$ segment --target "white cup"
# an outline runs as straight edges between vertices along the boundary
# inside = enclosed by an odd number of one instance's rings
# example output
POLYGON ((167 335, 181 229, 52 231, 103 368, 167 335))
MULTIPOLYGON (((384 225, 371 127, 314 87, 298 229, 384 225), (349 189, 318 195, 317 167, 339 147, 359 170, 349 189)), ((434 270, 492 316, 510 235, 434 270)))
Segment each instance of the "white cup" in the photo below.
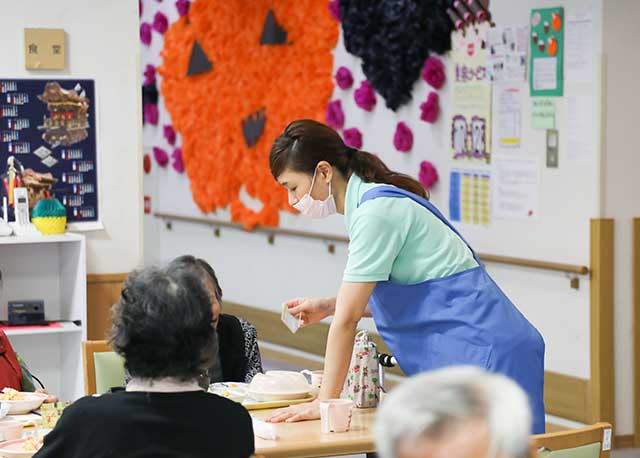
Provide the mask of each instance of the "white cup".
POLYGON ((328 400, 320 401, 320 410, 321 430, 323 434, 334 432, 345 432, 349 431, 351 422, 353 403, 352 401, 344 399, 330 399, 328 400))
POLYGON ((314 395, 317 395, 320 389, 322 383, 323 375, 323 370, 316 370, 312 371, 305 369, 300 372, 304 375, 309 376, 310 380, 310 384, 312 388, 314 395))

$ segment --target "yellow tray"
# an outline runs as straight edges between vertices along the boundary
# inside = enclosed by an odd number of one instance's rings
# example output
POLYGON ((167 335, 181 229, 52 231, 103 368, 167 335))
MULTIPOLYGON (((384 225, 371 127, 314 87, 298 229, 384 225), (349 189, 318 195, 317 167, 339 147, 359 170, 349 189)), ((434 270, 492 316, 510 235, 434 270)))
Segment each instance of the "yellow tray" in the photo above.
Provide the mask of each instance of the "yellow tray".
POLYGON ((248 410, 259 410, 276 408, 289 406, 291 405, 303 403, 311 401, 315 399, 315 396, 311 395, 304 398, 293 400, 262 401, 262 402, 255 401, 253 402, 247 402, 245 401, 241 404, 248 410))

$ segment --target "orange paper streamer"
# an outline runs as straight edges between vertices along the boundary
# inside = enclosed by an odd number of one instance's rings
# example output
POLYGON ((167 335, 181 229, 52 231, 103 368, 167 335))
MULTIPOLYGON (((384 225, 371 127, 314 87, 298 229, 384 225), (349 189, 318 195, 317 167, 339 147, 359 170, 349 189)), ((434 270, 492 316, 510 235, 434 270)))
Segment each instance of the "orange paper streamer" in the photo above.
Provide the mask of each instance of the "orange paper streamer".
POLYGON ((251 0, 209 0, 193 2, 188 16, 176 21, 166 33, 162 54, 163 64, 158 70, 162 76, 161 93, 175 129, 183 136, 183 159, 195 202, 203 212, 211 212, 230 205, 232 221, 241 222, 248 230, 256 225, 278 226, 279 210, 290 210, 286 193, 270 174, 268 163, 269 149, 274 139, 290 121, 300 118, 324 119, 324 110, 333 90, 332 72, 333 60, 332 52, 338 37, 339 25, 329 14, 326 0, 251 0), (288 34, 288 43, 283 45, 260 45, 263 24, 269 8, 273 11, 277 21, 288 34), (263 133, 255 146, 247 148, 242 131, 242 120, 260 109, 265 109, 266 120, 263 133), (213 66, 209 72, 186 77, 192 45, 196 38, 213 66), (258 199, 263 205, 261 210, 255 212, 239 199, 242 186, 248 195, 258 199))

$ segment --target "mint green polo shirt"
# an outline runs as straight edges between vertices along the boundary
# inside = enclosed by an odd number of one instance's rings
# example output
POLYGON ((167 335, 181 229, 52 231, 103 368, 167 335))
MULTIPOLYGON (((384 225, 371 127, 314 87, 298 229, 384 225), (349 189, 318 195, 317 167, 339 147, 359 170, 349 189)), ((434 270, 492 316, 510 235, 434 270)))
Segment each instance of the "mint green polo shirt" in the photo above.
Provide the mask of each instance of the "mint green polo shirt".
POLYGON ((478 266, 470 250, 462 240, 431 212, 409 198, 380 198, 369 200, 358 207, 359 202, 365 192, 381 184, 365 182, 354 173, 349 179, 346 192, 344 214, 349 237, 348 258, 343 278, 347 282, 372 282, 389 280, 401 284, 414 284, 433 279, 444 277, 478 266))

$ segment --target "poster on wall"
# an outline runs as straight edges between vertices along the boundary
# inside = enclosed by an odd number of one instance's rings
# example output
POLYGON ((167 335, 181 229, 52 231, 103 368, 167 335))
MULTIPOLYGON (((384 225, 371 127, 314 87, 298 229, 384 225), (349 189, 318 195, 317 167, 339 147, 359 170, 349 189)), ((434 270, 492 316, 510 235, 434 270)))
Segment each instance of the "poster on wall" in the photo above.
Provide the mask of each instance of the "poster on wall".
POLYGON ((494 82, 522 82, 526 81, 526 61, 528 45, 528 26, 497 26, 490 28, 487 32, 488 59, 487 64, 490 80, 494 82))
MULTIPOLYGON (((24 169, 23 176, 28 176, 36 190, 40 184, 46 184, 45 190, 59 200, 67 209, 67 223, 99 222, 97 170, 95 89, 93 80, 63 79, 0 79, 0 168, 3 184, 1 192, 12 203, 6 175, 17 173, 24 169)), ((13 210, 9 205, 9 218, 13 221, 13 210)))
POLYGON ((490 201, 491 191, 491 174, 487 171, 477 171, 453 169, 450 174, 450 182, 449 203, 450 219, 453 221, 477 225, 488 226, 490 223, 491 205, 490 201))
POLYGON ((452 156, 455 161, 460 162, 489 164, 491 151, 491 84, 487 70, 487 51, 482 46, 483 37, 486 36, 486 27, 479 27, 477 32, 470 30, 464 36, 460 31, 453 34, 451 55, 454 71, 454 80, 452 86, 452 106, 450 122, 452 156))
POLYGON ((533 156, 526 157, 495 158, 494 167, 492 194, 493 213, 494 219, 524 220, 531 221, 538 220, 539 212, 540 178, 540 167, 537 159, 533 156))
POLYGON ((564 21, 564 10, 561 6, 555 8, 533 9, 531 13, 530 28, 531 41, 530 64, 530 96, 563 96, 563 90, 564 21))

